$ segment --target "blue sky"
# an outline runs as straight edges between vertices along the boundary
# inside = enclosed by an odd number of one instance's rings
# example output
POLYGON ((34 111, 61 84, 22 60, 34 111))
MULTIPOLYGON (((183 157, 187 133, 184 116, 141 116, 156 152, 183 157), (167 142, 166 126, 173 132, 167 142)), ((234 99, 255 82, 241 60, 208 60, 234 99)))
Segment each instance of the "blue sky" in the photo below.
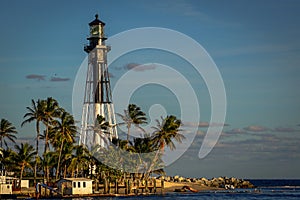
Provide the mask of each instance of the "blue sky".
MULTIPOLYGON (((225 85, 227 98, 227 111, 225 127, 218 143, 208 156, 201 160, 196 156, 207 127, 200 127, 197 137, 187 153, 180 159, 166 169, 170 175, 178 174, 188 176, 233 176, 253 178, 299 178, 300 156, 300 91, 297 87, 300 83, 300 28, 299 1, 295 0, 269 0, 191 1, 187 0, 141 1, 35 1, 31 0, 23 1, 0 1, 0 23, 1 27, 0 38, 0 88, 1 92, 0 105, 0 117, 8 119, 18 128, 20 138, 29 138, 35 135, 34 126, 28 125, 21 129, 20 125, 31 100, 51 96, 58 100, 61 105, 72 112, 72 90, 76 74, 86 55, 83 49, 88 33, 88 23, 93 20, 95 14, 99 13, 100 17, 106 24, 105 32, 108 37, 130 29, 142 27, 160 27, 172 29, 184 33, 202 45, 210 55, 218 67, 225 85)), ((166 53, 160 53, 161 57, 157 58, 158 52, 147 50, 140 52, 133 52, 115 61, 110 67, 110 71, 113 75, 112 84, 132 63, 155 62, 166 63, 175 66, 189 66, 186 62, 166 53)), ((176 112, 177 101, 167 103, 169 93, 163 90, 156 96, 149 95, 154 89, 160 92, 161 88, 146 88, 137 91, 135 100, 146 112, 152 103, 160 102, 167 104, 168 112, 176 112)), ((201 121, 206 122, 210 119, 209 98, 202 81, 194 77, 192 69, 182 72, 188 77, 197 91, 197 97, 201 99, 201 121)))

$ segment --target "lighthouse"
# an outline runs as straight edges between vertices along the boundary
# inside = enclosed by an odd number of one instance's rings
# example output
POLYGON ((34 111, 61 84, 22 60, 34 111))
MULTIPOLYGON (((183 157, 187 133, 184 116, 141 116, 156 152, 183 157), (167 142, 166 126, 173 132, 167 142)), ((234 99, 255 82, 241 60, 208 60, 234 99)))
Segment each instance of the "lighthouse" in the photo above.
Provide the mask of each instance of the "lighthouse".
POLYGON ((89 147, 93 147, 99 145, 104 148, 112 139, 118 137, 117 132, 115 115, 110 84, 110 79, 107 62, 107 54, 110 50, 109 46, 105 45, 106 38, 104 32, 105 23, 98 19, 99 17, 97 13, 94 20, 88 24, 90 32, 87 39, 89 43, 84 46, 84 50, 88 55, 88 63, 87 70, 83 105, 81 127, 79 143, 89 147), (104 129, 98 123, 97 117, 102 116, 105 120, 110 125, 104 129))

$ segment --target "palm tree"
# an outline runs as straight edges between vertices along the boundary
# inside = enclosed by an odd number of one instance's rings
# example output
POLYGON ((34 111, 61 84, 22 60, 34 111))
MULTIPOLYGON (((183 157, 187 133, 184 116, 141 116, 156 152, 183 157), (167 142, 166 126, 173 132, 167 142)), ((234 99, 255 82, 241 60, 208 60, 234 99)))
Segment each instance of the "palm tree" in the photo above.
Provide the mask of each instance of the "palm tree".
POLYGON ((148 123, 147 122, 146 114, 142 111, 141 112, 141 108, 134 104, 129 104, 127 110, 124 110, 124 115, 117 113, 117 115, 121 117, 124 122, 119 124, 122 125, 126 125, 127 129, 127 140, 129 143, 130 133, 130 129, 132 124, 133 124, 138 128, 144 131, 139 125, 144 124, 148 123))
POLYGON ((73 116, 69 114, 70 113, 64 111, 61 115, 59 120, 57 120, 54 122, 55 126, 54 128, 55 132, 55 136, 60 143, 59 154, 57 167, 56 172, 56 179, 57 179, 59 174, 59 170, 63 148, 65 143, 74 143, 74 141, 75 135, 77 130, 76 129, 75 122, 73 116))
POLYGON ((15 170, 15 164, 13 159, 16 155, 16 152, 15 152, 9 148, 7 149, 1 149, 0 163, 2 166, 0 167, 4 168, 9 167, 10 172, 15 170))
POLYGON ((156 130, 153 133, 152 138, 152 142, 153 148, 157 150, 156 154, 153 160, 148 169, 147 177, 148 177, 153 167, 156 163, 158 159, 159 154, 163 154, 165 146, 169 147, 172 150, 176 149, 176 147, 173 141, 174 138, 177 142, 181 143, 184 138, 185 140, 185 136, 179 133, 181 124, 181 120, 177 119, 176 116, 170 115, 163 119, 162 117, 162 122, 158 121, 160 120, 156 120, 157 122, 157 127, 152 127, 156 130))
MULTIPOLYGON (((46 153, 45 153, 41 159, 41 165, 43 168, 44 169, 54 169, 57 164, 57 159, 58 155, 57 152, 54 152, 50 151, 46 153)), ((51 179, 50 178, 50 174, 54 174, 49 172, 50 173, 47 173, 49 177, 47 177, 47 180, 51 179)), ((53 170, 52 171, 53 173, 53 170)))
POLYGON ((109 127, 109 125, 110 127, 109 122, 108 122, 104 119, 106 118, 101 115, 97 115, 97 118, 96 119, 98 123, 97 129, 100 129, 100 131, 104 131, 102 130, 106 131, 109 127))
POLYGON ((43 111, 44 118, 43 116, 43 123, 44 123, 46 127, 45 138, 45 142, 44 153, 45 153, 50 150, 49 143, 49 139, 48 134, 51 123, 55 117, 59 117, 59 116, 63 109, 59 107, 58 102, 54 99, 52 97, 48 97, 46 100, 42 100, 41 102, 43 111))
MULTIPOLYGON (((64 166, 63 171, 63 177, 64 179, 67 175, 68 171, 68 166, 70 166, 73 156, 73 154, 72 154, 75 147, 74 148, 74 143, 65 143, 63 147, 63 150, 62 151, 60 165, 63 166, 64 166)), ((62 169, 60 166, 61 170, 62 172, 62 169)))
MULTIPOLYGON (((46 100, 42 100, 41 102, 43 111, 44 118, 43 116, 43 122, 46 127, 45 134, 45 139, 44 154, 46 154, 49 150, 50 149, 49 144, 49 137, 48 135, 51 124, 54 119, 54 118, 59 116, 63 109, 59 107, 58 102, 54 99, 52 97, 48 97, 46 100)), ((46 175, 46 180, 48 183, 49 179, 49 168, 50 167, 46 166, 44 172, 45 177, 46 175)))
MULTIPOLYGON (((109 134, 108 128, 109 129, 111 127, 109 123, 104 119, 106 118, 101 115, 97 115, 96 122, 97 120, 97 124, 95 128, 95 133, 97 133, 98 134, 100 138, 102 138, 104 142, 107 142, 107 137, 104 136, 104 134, 109 134)), ((95 141, 95 138, 94 139, 95 141)))
POLYGON ((161 124, 157 119, 157 127, 153 127, 155 130, 152 137, 152 140, 154 147, 159 148, 160 151, 163 151, 165 146, 167 146, 172 150, 176 149, 173 139, 180 143, 182 142, 182 139, 185 139, 184 135, 183 135, 179 133, 181 124, 181 120, 177 119, 176 116, 170 115, 163 119, 163 117, 161 124))
POLYGON ((20 167, 20 177, 19 188, 21 183, 21 182, 23 175, 24 170, 25 168, 29 168, 32 169, 33 160, 36 154, 36 153, 33 146, 26 143, 25 144, 21 143, 21 145, 15 145, 16 153, 15 157, 14 158, 15 163, 20 167))
POLYGON ((87 148, 82 145, 75 145, 73 151, 74 149, 74 153, 71 159, 71 162, 68 168, 71 172, 71 177, 74 177, 76 171, 76 176, 78 176, 79 172, 80 171, 84 171, 84 170, 89 168, 89 165, 93 159, 89 152, 87 148))
POLYGON ((23 118, 27 118, 22 122, 21 126, 25 125, 23 124, 29 123, 33 121, 36 121, 36 134, 37 132, 36 141, 36 154, 35 158, 34 175, 34 185, 36 185, 37 169, 38 160, 39 156, 39 147, 40 129, 40 122, 44 120, 43 108, 42 105, 41 100, 38 100, 36 104, 33 99, 31 100, 32 106, 33 107, 26 107, 26 108, 28 111, 29 112, 25 114, 23 118))
POLYGON ((17 133, 16 129, 9 121, 5 119, 1 119, 0 126, 0 133, 1 149, 3 146, 3 141, 7 148, 7 142, 5 141, 5 137, 6 138, 13 142, 14 143, 15 143, 14 139, 16 139, 16 136, 12 134, 16 134, 17 133))

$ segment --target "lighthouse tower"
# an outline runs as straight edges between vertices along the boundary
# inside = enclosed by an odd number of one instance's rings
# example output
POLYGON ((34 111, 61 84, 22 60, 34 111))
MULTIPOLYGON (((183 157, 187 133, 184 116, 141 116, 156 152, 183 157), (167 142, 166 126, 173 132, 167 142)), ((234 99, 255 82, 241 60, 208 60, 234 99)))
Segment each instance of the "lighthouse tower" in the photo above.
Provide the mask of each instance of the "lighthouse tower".
POLYGON ((94 20, 89 23, 90 30, 90 34, 88 38, 89 44, 84 47, 84 51, 88 53, 88 64, 83 108, 81 130, 79 143, 87 146, 88 147, 92 147, 98 145, 105 147, 114 137, 118 138, 114 110, 110 85, 110 80, 107 63, 107 54, 111 47, 105 45, 105 40, 107 39, 104 34, 104 29, 105 23, 99 20, 97 13, 94 20), (102 116, 109 124, 106 130, 101 128, 97 120, 97 116, 102 116))

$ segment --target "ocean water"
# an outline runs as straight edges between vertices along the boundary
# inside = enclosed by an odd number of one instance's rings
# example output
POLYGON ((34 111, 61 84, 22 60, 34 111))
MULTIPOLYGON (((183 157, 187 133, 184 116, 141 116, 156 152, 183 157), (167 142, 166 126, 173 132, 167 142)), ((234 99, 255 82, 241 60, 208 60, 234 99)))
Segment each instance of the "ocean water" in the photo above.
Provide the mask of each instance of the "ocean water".
POLYGON ((198 199, 203 200, 258 200, 282 200, 300 200, 300 180, 290 180, 279 180, 249 180, 258 187, 254 189, 240 189, 220 191, 208 191, 196 193, 167 193, 163 195, 140 196, 128 197, 104 197, 82 198, 74 198, 74 200, 130 200, 147 199, 145 200, 168 199, 172 200, 175 199, 183 199, 194 200, 198 199))

